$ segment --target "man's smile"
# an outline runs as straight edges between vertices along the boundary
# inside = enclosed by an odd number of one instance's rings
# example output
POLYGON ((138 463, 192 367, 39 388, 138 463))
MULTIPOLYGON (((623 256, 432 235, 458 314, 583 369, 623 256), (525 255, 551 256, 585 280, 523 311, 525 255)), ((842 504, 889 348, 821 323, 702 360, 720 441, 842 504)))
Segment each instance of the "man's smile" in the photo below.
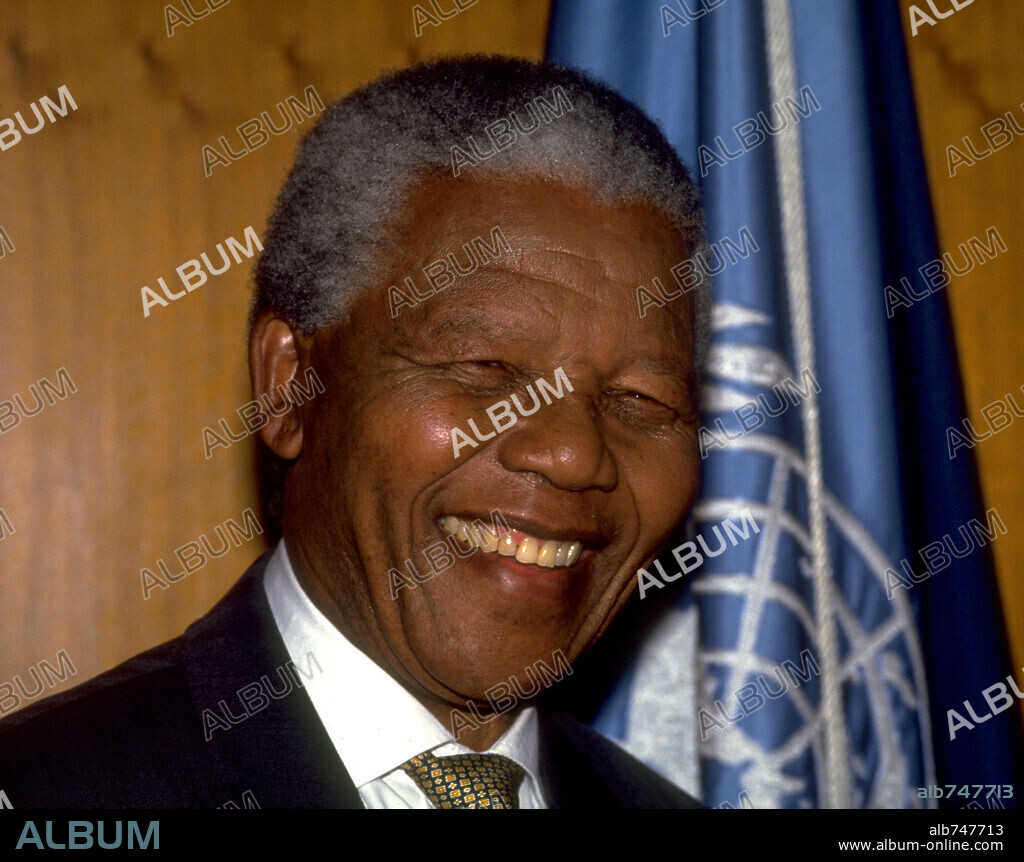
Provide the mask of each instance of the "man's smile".
POLYGON ((448 514, 439 520, 439 526, 445 534, 454 536, 471 547, 488 554, 492 553, 515 558, 518 562, 548 568, 565 568, 573 566, 578 559, 583 548, 583 542, 568 538, 556 539, 540 537, 515 529, 508 533, 478 521, 474 524, 468 520, 448 514))
POLYGON ((489 519, 466 510, 459 515, 445 514, 435 519, 435 526, 461 559, 450 577, 458 578, 455 594, 477 596, 477 600, 486 604, 496 601, 489 589, 498 588, 498 606, 510 600, 521 610, 527 606, 548 608, 545 614, 576 606, 588 590, 595 588, 595 569, 600 551, 607 546, 610 538, 594 530, 568 527, 562 519, 557 519, 559 526, 540 517, 521 512, 512 515, 496 508, 489 519))

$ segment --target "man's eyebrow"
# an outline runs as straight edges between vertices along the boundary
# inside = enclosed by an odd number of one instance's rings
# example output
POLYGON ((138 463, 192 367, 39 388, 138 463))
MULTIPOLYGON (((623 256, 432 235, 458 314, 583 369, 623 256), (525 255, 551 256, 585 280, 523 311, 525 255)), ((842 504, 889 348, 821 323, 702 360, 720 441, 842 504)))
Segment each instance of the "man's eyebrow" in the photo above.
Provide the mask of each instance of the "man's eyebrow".
POLYGON ((667 378, 674 384, 680 385, 685 397, 695 403, 699 394, 699 380, 696 370, 691 363, 683 361, 676 363, 662 359, 648 356, 649 357, 636 357, 632 365, 644 372, 667 378))
POLYGON ((643 371, 654 374, 685 379, 689 374, 685 361, 673 362, 649 356, 636 357, 631 364, 643 371))

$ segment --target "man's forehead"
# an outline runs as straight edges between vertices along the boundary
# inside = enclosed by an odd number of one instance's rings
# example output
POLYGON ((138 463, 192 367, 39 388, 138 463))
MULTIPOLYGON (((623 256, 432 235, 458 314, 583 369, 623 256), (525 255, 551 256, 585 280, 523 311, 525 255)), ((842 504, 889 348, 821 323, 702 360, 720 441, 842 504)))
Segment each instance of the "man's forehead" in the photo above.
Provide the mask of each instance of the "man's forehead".
POLYGON ((434 177, 425 178, 408 197, 404 217, 395 233, 395 254, 387 275, 371 288, 367 310, 376 327, 389 328, 398 345, 443 342, 454 347, 472 342, 554 344, 561 331, 583 317, 628 340, 649 337, 653 354, 692 348, 691 302, 684 298, 642 319, 638 313, 637 290, 656 278, 671 279, 671 268, 689 255, 688 244, 665 216, 648 205, 626 204, 614 207, 588 196, 585 189, 571 188, 528 177, 489 176, 457 180, 434 177), (440 283, 429 278, 430 273, 447 272, 440 283))
POLYGON ((608 296, 613 300, 619 286, 634 289, 656 277, 669 277, 671 267, 690 256, 690 244, 664 214, 647 204, 636 202, 613 205, 588 195, 586 190, 555 185, 531 177, 517 179, 498 178, 493 196, 486 194, 487 181, 434 181, 430 186, 423 186, 407 200, 402 235, 396 238, 400 251, 390 277, 394 282, 453 256, 465 267, 496 272, 503 269, 515 274, 568 287, 584 282, 613 291, 608 296))

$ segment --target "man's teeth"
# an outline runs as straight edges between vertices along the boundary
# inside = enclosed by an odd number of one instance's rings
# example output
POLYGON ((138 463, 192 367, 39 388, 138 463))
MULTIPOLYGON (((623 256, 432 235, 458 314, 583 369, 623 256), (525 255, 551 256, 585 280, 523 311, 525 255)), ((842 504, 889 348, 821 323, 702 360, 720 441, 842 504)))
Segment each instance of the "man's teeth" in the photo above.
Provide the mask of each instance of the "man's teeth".
POLYGON ((583 544, 576 541, 563 541, 540 539, 526 535, 519 543, 508 533, 499 535, 498 531, 479 522, 475 525, 463 519, 449 515, 441 519, 440 524, 442 531, 485 553, 493 553, 513 557, 519 562, 551 568, 572 566, 578 560, 583 544))

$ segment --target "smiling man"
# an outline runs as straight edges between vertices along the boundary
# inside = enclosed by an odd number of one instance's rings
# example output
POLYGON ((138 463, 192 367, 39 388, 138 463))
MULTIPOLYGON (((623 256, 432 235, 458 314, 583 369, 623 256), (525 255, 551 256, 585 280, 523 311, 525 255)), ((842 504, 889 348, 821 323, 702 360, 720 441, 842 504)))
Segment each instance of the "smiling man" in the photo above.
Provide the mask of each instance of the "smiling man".
POLYGON ((305 140, 276 206, 257 271, 250 340, 253 395, 274 405, 259 433, 272 461, 272 510, 279 513, 283 540, 251 568, 218 606, 180 637, 88 683, 0 722, 0 776, 14 806, 57 805, 211 806, 249 794, 263 807, 689 808, 697 803, 593 731, 530 700, 594 646, 634 591, 638 567, 647 566, 693 505, 698 486, 698 367, 707 342, 708 300, 703 285, 640 317, 637 286, 673 282, 672 270, 704 242, 700 210, 691 179, 657 128, 623 98, 571 71, 504 58, 467 58, 414 67, 376 81, 333 105, 305 140), (324 392, 290 407, 281 393, 313 372, 324 392), (480 432, 465 449, 452 448, 457 427, 480 432))

